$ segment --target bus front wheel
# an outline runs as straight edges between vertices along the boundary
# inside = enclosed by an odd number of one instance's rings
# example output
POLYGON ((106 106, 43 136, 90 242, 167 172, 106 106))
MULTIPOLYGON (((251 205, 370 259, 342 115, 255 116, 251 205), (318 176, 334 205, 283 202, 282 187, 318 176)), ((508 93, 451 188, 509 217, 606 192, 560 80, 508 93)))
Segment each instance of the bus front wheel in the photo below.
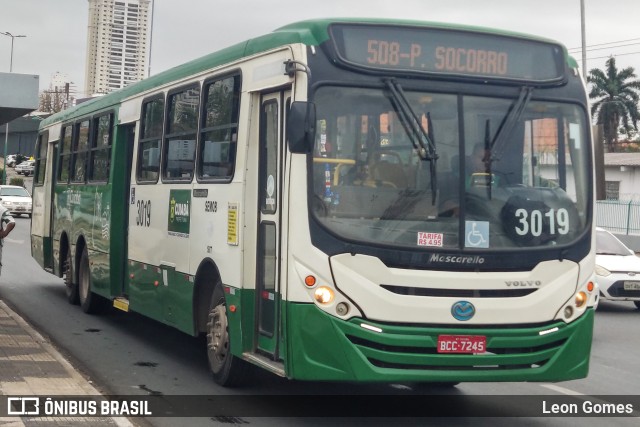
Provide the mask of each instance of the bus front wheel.
POLYGON ((244 361, 234 356, 231 352, 231 346, 225 297, 220 283, 214 289, 210 305, 207 322, 207 352, 210 369, 215 382, 220 385, 230 387, 241 385, 245 380, 247 367, 244 361))

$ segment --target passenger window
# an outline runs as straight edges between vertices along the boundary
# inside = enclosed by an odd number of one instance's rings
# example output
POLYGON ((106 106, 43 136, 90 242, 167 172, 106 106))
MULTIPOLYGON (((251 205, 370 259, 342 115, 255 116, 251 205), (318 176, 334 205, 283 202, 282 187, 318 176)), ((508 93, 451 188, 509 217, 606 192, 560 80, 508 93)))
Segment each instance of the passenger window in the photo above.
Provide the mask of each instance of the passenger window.
POLYGON ((200 152, 198 164, 198 178, 203 180, 214 179, 221 179, 230 180, 234 172, 236 155, 239 111, 240 89, 241 76, 237 75, 205 84, 204 89, 204 100, 202 126, 200 137, 200 152))
POLYGON ((48 136, 49 134, 47 130, 38 136, 38 145, 36 151, 36 155, 35 176, 34 180, 37 186, 43 185, 46 174, 47 164, 48 136))
POLYGON ((178 180, 191 181, 194 173, 196 142, 200 92, 200 87, 192 87, 183 91, 169 95, 168 101, 168 120, 164 146, 164 167, 163 178, 170 180, 178 180))
POLYGON ((86 168, 88 147, 90 123, 91 121, 87 120, 80 123, 76 124, 76 135, 74 139, 71 173, 71 181, 77 183, 85 182, 86 174, 86 168))
POLYGON ((90 163, 91 167, 89 181, 109 181, 112 135, 111 131, 113 116, 111 113, 93 119, 93 137, 91 141, 90 163))
POLYGON ((63 127, 61 139, 60 155, 58 175, 58 183, 69 183, 69 171, 71 160, 71 147, 73 132, 73 126, 71 125, 63 127))
POLYGON ((164 118, 164 98, 157 98, 143 103, 143 108, 139 141, 139 149, 137 163, 137 180, 140 182, 157 182, 159 175, 161 141, 164 118))

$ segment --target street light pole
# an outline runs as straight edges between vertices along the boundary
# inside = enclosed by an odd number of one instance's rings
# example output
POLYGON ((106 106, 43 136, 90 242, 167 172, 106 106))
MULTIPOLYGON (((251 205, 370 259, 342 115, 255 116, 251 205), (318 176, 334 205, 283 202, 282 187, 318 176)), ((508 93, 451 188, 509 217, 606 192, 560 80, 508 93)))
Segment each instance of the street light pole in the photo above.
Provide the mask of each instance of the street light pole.
POLYGON ((586 83, 587 75, 586 52, 586 40, 585 17, 585 7, 584 0, 581 0, 581 31, 582 53, 582 63, 583 77, 586 83))
MULTIPOLYGON (((9 127, 8 121, 5 126, 5 138, 4 153, 3 162, 4 166, 3 169, 2 184, 6 184, 7 172, 7 166, 6 162, 7 154, 8 143, 9 127)), ((9 32, 0 32, 0 34, 11 37, 10 63, 9 72, 12 72, 13 55, 14 39, 17 38, 26 37, 26 35, 14 35, 9 32)))

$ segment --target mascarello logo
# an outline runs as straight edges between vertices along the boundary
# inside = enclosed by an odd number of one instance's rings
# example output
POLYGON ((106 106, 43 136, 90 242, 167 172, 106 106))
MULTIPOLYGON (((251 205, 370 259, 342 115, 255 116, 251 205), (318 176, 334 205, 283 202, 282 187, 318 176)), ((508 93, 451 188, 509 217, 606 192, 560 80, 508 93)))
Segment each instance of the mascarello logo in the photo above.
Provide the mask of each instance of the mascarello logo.
POLYGON ((462 321, 466 321, 470 319, 474 316, 475 312, 475 308, 471 302, 465 301, 458 301, 452 305, 451 312, 452 316, 457 320, 462 321))

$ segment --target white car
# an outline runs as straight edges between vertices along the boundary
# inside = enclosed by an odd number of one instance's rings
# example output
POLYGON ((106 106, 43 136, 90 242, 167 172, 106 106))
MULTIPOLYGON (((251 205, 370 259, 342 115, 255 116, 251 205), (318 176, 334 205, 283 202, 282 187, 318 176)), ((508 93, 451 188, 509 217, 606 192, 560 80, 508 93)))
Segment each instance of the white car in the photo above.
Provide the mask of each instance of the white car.
POLYGON ((10 167, 11 167, 15 166, 16 156, 15 154, 11 154, 6 156, 6 165, 10 167))
POLYGON ((0 185, 0 204, 8 210, 13 215, 24 214, 31 218, 32 210, 32 198, 28 191, 24 188, 19 186, 5 185, 0 185))
POLYGON ((596 228, 596 280, 599 287, 601 298, 614 301, 633 301, 636 307, 640 309, 640 258, 636 254, 613 235, 604 229, 596 228))
POLYGON ((28 176, 33 173, 34 170, 35 160, 27 160, 22 162, 15 167, 15 171, 19 174, 23 174, 26 176, 28 176))

